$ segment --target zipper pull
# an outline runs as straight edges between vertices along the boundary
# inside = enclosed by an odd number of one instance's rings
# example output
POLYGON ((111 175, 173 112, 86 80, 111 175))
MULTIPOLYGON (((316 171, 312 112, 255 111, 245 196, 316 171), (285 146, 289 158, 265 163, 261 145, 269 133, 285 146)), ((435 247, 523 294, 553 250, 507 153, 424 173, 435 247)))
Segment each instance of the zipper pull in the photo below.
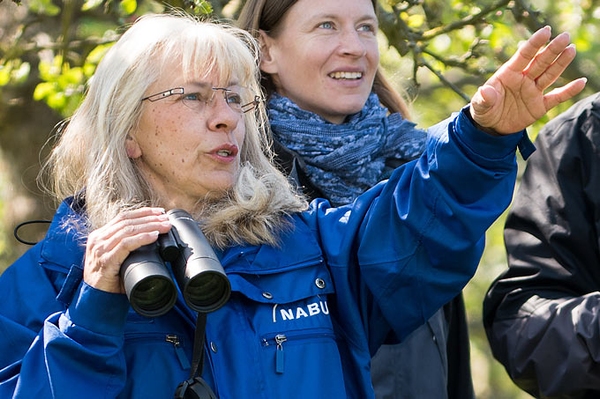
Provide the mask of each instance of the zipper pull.
POLYGON ((276 373, 280 374, 284 374, 284 359, 283 342, 287 341, 287 337, 283 334, 279 334, 275 336, 276 350, 276 356, 275 363, 276 373))
POLYGON ((171 334, 167 334, 166 337, 166 341, 174 345, 175 353, 183 369, 190 369, 191 365, 180 344, 179 336, 171 334))

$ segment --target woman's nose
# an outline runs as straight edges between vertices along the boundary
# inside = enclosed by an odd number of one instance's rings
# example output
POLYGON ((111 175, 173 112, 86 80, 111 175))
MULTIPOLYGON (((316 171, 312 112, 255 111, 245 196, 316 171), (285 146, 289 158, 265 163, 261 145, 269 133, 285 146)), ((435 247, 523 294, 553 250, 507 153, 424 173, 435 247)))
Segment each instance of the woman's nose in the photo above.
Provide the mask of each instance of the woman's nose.
POLYGON ((224 130, 228 132, 234 130, 239 122, 242 121, 243 113, 230 107, 224 95, 216 92, 211 101, 207 105, 207 121, 211 130, 224 130))
POLYGON ((367 51, 367 47, 363 41, 359 33, 354 29, 345 29, 340 37, 340 48, 343 53, 349 55, 360 56, 364 56, 367 51))

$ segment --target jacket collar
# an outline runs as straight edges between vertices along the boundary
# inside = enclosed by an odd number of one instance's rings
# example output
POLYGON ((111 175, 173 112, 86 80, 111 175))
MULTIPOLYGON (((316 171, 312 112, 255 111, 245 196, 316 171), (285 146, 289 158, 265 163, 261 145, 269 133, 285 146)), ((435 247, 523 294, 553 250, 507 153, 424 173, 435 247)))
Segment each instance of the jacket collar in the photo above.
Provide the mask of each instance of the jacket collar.
POLYGON ((83 270, 83 259, 87 234, 85 223, 84 207, 82 201, 78 201, 71 197, 62 202, 56 212, 51 223, 45 238, 42 243, 40 264, 45 268, 60 272, 67 273, 73 265, 83 270))

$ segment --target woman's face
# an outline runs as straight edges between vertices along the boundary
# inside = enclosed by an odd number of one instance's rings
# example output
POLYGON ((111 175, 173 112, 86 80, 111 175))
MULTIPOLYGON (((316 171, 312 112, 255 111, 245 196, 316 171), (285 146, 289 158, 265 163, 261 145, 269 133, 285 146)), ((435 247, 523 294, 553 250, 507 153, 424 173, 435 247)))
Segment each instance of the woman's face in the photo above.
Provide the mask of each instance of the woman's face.
POLYGON ((261 33, 265 46, 263 50, 264 57, 261 63, 261 69, 272 76, 278 93, 291 99, 301 108, 318 114, 325 119, 334 123, 342 123, 346 116, 361 111, 372 89, 372 85, 379 61, 379 55, 377 39, 377 20, 371 0, 298 0, 288 11, 277 30, 276 38, 261 33))
MULTIPOLYGON (((175 88, 184 88, 184 94, 176 94, 153 101, 145 100, 139 125, 126 141, 127 156, 135 160, 141 172, 160 199, 161 205, 168 209, 173 208, 194 209, 200 199, 220 197, 234 184, 240 167, 240 153, 245 134, 244 115, 235 109, 235 97, 230 99, 231 107, 226 101, 222 90, 212 90, 213 87, 228 87, 234 89, 237 82, 221 82, 214 79, 215 75, 210 75, 207 80, 184 82, 180 68, 172 68, 170 73, 161 75, 160 79, 147 89, 145 95, 149 96, 175 88), (213 100, 205 104, 195 92, 204 97, 214 94, 213 100)), ((158 96, 151 99, 162 98, 158 96)))

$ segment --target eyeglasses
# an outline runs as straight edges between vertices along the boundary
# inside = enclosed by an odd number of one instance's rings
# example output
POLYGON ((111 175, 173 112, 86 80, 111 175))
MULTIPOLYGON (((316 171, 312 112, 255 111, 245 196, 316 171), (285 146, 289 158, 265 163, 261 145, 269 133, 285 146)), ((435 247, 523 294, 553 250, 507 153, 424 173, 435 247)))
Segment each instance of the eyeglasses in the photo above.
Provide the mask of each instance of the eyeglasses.
POLYGON ((243 87, 228 88, 218 87, 207 87, 196 92, 186 93, 183 87, 178 87, 167 90, 142 98, 141 101, 147 100, 151 102, 155 102, 175 95, 180 95, 179 100, 187 107, 196 111, 200 111, 214 100, 216 92, 221 92, 225 101, 230 108, 236 112, 245 113, 255 109, 262 100, 258 95, 254 95, 251 91, 243 87), (243 103, 244 99, 253 98, 253 100, 247 103, 243 103))

